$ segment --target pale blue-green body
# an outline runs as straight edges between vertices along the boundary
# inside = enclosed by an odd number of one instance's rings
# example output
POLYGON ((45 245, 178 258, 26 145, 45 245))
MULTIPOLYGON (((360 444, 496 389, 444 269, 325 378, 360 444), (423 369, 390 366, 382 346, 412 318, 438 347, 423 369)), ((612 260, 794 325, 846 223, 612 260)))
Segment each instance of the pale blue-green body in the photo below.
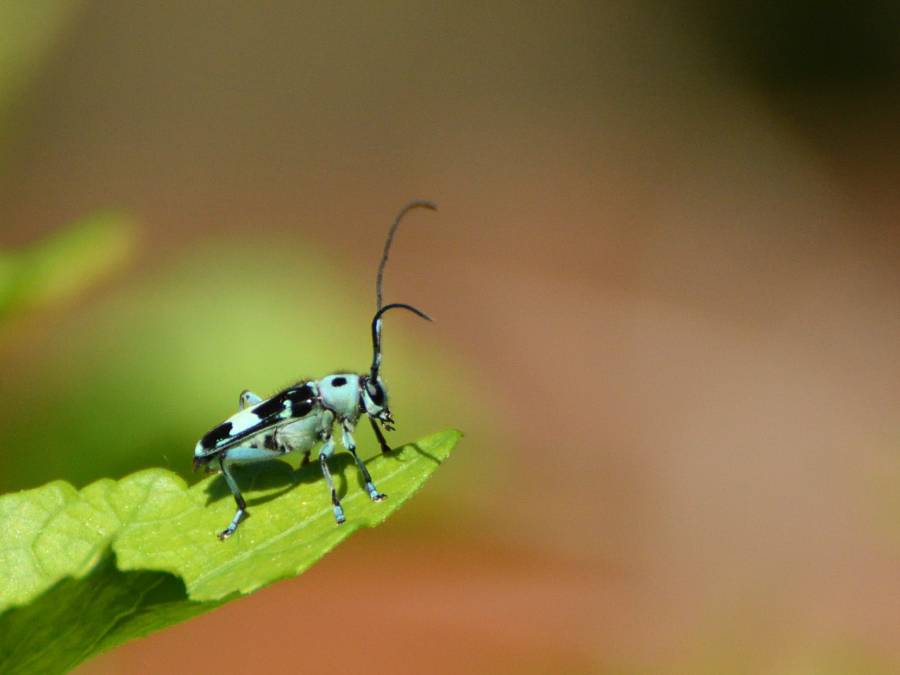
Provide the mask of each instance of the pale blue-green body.
POLYGON ((319 462, 331 493, 335 518, 339 524, 345 522, 344 512, 337 498, 327 461, 334 453, 333 427, 336 421, 341 427, 341 443, 354 457, 364 479, 367 492, 374 501, 381 501, 385 496, 377 491, 365 466, 357 455, 353 433, 361 415, 366 414, 371 418, 384 450, 389 450, 374 424, 376 419, 388 424, 392 421, 387 406, 387 392, 380 377, 373 382, 365 376, 349 373, 339 373, 319 380, 300 383, 265 401, 248 390, 241 394, 238 412, 217 426, 197 443, 194 454, 195 469, 218 458, 220 468, 238 504, 238 510, 231 524, 219 537, 224 539, 232 535, 246 512, 246 505, 229 469, 231 464, 253 462, 281 457, 290 453, 303 453, 305 464, 313 447, 320 441, 319 462))
POLYGON ((345 516, 337 496, 327 462, 334 451, 333 427, 335 422, 340 423, 342 444, 352 454, 363 477, 368 495, 376 502, 386 497, 377 491, 365 466, 358 456, 352 434, 361 415, 367 416, 384 453, 391 451, 378 425, 390 432, 393 422, 387 402, 387 392, 379 375, 382 359, 381 344, 382 316, 390 310, 405 309, 430 322, 430 317, 410 305, 399 303, 383 305, 382 278, 394 234, 405 214, 415 208, 437 209, 431 202, 416 201, 408 204, 400 211, 388 233, 376 278, 376 311, 371 324, 373 360, 368 374, 339 373, 316 381, 300 382, 265 400, 246 390, 240 397, 239 412, 210 430, 196 445, 194 455, 194 471, 216 459, 237 503, 237 512, 229 527, 218 535, 223 539, 232 536, 246 511, 246 504, 229 467, 234 463, 251 462, 274 458, 293 452, 304 453, 304 464, 316 443, 321 442, 319 462, 330 491, 337 524, 345 523, 345 516))

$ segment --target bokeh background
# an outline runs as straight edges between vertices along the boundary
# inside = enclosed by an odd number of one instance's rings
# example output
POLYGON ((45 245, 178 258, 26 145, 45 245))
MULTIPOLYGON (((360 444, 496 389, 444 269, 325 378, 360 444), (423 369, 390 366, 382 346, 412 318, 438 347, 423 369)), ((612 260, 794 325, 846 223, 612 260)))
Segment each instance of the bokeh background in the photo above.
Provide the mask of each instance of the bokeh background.
MULTIPOLYGON (((422 492, 384 526, 356 535, 304 574, 182 625, 114 650, 79 670, 80 674, 365 672, 370 673, 897 673, 900 661, 900 5, 882 0, 745 2, 290 2, 3 0, 0 16, 0 281, 19 275, 17 301, 6 305, 0 337, 0 491, 19 490, 61 477, 80 485, 150 466, 167 466, 187 477, 195 439, 233 411, 244 387, 266 395, 295 379, 367 366, 374 277, 386 229, 406 201, 430 198, 441 211, 412 213, 398 236, 384 284, 387 300, 409 302, 438 318, 435 325, 393 314, 385 327, 385 371, 398 421, 397 444, 451 426, 467 432, 457 450, 422 492), (59 257, 69 261, 65 273, 41 277, 59 257)), ((377 451, 363 428, 363 455, 377 451)))

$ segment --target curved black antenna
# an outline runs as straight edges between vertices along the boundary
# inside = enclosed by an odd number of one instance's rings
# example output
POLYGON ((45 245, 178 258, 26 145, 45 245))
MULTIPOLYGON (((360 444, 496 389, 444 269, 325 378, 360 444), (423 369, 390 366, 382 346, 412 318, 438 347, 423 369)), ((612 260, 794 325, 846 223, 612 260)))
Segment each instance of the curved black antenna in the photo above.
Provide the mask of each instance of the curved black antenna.
POLYGON ((373 358, 371 369, 371 379, 377 379, 382 357, 381 350, 381 316, 390 310, 398 308, 405 309, 432 323, 433 319, 417 309, 407 304, 393 303, 379 309, 375 315, 372 322, 373 358))
POLYGON ((382 258, 379 265, 376 282, 377 313, 382 311, 382 284, 384 269, 388 259, 389 252, 394 234, 404 216, 411 210, 417 208, 425 208, 436 211, 438 207, 434 204, 426 201, 415 201, 406 205, 399 213, 389 231, 387 239, 385 244, 382 258))

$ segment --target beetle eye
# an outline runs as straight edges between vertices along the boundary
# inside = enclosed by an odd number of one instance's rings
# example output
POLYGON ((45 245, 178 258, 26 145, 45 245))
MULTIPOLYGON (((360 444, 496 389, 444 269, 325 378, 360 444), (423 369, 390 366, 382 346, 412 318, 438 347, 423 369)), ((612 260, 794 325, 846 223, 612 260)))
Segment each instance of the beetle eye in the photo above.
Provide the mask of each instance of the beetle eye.
POLYGON ((384 403, 384 392, 382 388, 376 384, 371 382, 367 384, 367 392, 371 401, 378 406, 382 406, 384 403))

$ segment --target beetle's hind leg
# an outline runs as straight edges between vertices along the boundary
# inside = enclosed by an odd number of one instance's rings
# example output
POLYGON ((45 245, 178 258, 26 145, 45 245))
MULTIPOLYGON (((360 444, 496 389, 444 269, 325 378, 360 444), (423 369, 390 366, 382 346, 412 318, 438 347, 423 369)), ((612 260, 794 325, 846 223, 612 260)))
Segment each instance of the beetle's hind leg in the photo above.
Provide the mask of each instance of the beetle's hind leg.
POLYGON ((217 535, 222 541, 232 536, 241 520, 246 513, 246 503, 234 478, 227 464, 224 456, 220 456, 219 459, 221 470, 234 497, 237 507, 237 511, 232 521, 228 527, 217 535))
POLYGON ((218 535, 220 539, 226 539, 233 534, 241 520, 247 513, 246 503, 231 472, 232 463, 246 463, 283 457, 291 449, 282 443, 276 431, 271 437, 264 440, 265 444, 272 447, 260 447, 256 442, 252 445, 231 447, 224 451, 218 457, 221 470, 234 497, 238 508, 236 515, 229 527, 218 535))
POLYGON ((356 445, 352 435, 348 423, 342 425, 343 430, 342 437, 342 443, 345 447, 353 456, 362 475, 365 482, 365 486, 370 498, 374 501, 380 501, 386 498, 386 495, 377 491, 374 485, 369 471, 356 452, 356 445))

